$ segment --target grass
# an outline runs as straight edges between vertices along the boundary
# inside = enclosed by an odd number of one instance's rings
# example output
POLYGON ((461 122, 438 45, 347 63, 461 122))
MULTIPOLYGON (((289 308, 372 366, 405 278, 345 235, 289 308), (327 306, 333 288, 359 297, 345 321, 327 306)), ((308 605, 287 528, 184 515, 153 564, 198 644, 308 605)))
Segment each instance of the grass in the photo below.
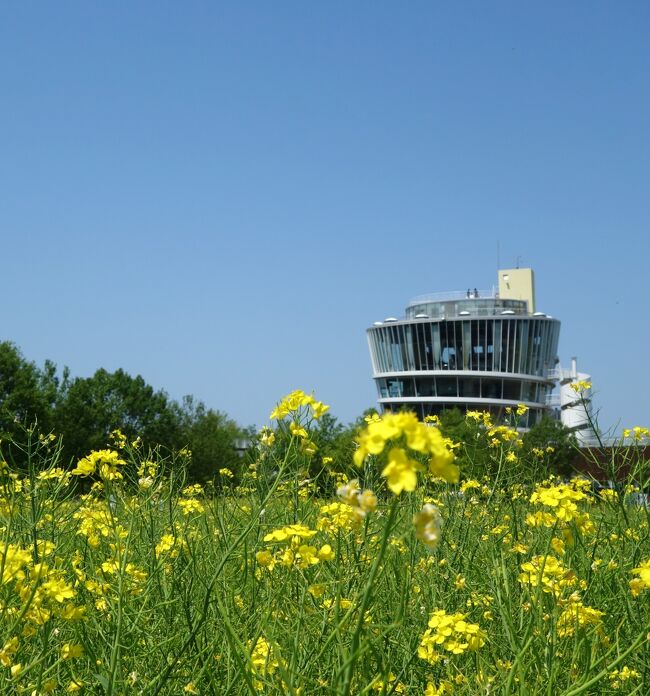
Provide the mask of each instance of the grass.
MULTIPOLYGON (((631 572, 650 557, 648 508, 637 505, 633 486, 595 496, 584 482, 518 482, 505 466, 499 467, 499 480, 464 481, 451 485, 420 472, 416 489, 395 495, 382 479, 383 455, 368 457, 358 475, 378 499, 366 511, 345 503, 304 477, 314 452, 303 444, 316 424, 303 404, 283 415, 277 428, 290 436, 262 446, 256 461, 237 482, 218 490, 184 485, 182 460, 125 446, 97 459, 94 479, 61 469, 59 442, 34 436, 27 446, 30 465, 21 473, 4 464, 0 505, 3 554, 1 560, 0 693, 169 694, 447 694, 641 694, 649 682, 650 593, 641 573, 631 572), (413 518, 427 502, 439 508, 442 524, 437 542, 427 545, 417 538, 413 518), (431 617, 439 609, 452 619, 440 629, 431 617), (287 423, 299 420, 306 433, 290 434, 287 423), (81 495, 80 482, 97 481, 91 490, 81 495)), ((321 474, 333 487, 345 483, 349 462, 331 462, 321 474)), ((502 462, 512 439, 491 454, 502 462)))

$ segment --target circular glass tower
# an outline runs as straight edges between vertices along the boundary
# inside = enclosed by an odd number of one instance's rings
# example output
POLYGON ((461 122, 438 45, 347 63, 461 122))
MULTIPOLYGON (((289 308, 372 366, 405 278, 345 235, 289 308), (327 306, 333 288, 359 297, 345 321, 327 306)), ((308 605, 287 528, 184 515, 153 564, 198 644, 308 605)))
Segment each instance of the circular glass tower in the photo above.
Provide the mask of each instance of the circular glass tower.
POLYGON ((560 322, 534 309, 533 273, 530 269, 499 270, 499 290, 443 293, 417 297, 409 302, 403 319, 390 317, 367 330, 374 379, 383 411, 412 410, 421 418, 455 407, 465 410, 485 410, 500 419, 506 407, 524 403, 530 410, 518 423, 519 427, 530 427, 549 409, 547 398, 554 386, 552 371, 557 361, 560 322))

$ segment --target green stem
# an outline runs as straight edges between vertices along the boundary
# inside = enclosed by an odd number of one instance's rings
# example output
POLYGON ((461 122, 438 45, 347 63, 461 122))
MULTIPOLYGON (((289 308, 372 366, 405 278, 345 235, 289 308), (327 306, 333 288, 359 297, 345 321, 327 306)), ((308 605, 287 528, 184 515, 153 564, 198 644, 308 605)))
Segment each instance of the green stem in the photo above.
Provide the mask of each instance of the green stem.
POLYGON ((379 550, 379 551, 373 563, 361 600, 358 610, 358 616, 355 631, 352 637, 350 656, 344 667, 345 671, 345 681, 343 687, 343 696, 349 696, 352 683, 352 679, 354 666, 359 656, 359 646, 361 633, 364 623, 364 619, 365 613, 373 593, 375 581, 387 547, 388 541, 398 509, 398 498, 396 497, 392 503, 379 550))

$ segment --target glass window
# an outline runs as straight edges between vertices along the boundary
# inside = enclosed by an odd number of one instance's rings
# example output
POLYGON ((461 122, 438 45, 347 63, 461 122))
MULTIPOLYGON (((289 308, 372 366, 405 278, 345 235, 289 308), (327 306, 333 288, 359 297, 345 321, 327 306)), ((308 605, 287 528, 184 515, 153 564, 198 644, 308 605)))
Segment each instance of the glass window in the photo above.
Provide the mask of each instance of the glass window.
POLYGON ((432 355, 431 344, 429 339, 430 335, 428 331, 429 327, 423 324, 415 324, 416 342, 416 357, 417 361, 415 369, 422 370, 432 369, 431 359, 432 355))
POLYGON ((424 403, 422 406, 423 417, 426 417, 428 415, 439 415, 442 409, 441 405, 437 404, 428 403, 424 403))
POLYGON ((532 402, 537 401, 537 395, 538 387, 537 383, 533 382, 524 382, 522 392, 522 400, 525 401, 532 402))
POLYGON ((408 397, 412 397, 416 395, 415 393, 414 380, 412 379, 406 379, 402 381, 402 396, 408 397))
POLYGON ((503 387, 503 398, 508 400, 512 400, 521 401, 521 383, 517 381, 511 380, 504 380, 503 387))
POLYGON ((447 346, 443 348, 441 359, 442 359, 442 365, 443 369, 456 369, 456 357, 455 348, 447 346))
POLYGON ((473 378, 460 378, 459 381, 459 396, 479 398, 480 396, 480 380, 473 378))
POLYGON ((437 377, 436 382, 437 396, 458 396, 457 382, 456 378, 448 377, 437 377))
POLYGON ((417 396, 428 397, 435 396, 435 382, 434 378, 426 377, 416 378, 416 384, 417 396))
POLYGON ((389 397, 393 397, 393 398, 402 396, 403 386, 403 380, 387 380, 388 388, 388 393, 389 397))
POLYGON ((501 399, 502 397, 502 380, 498 379, 482 379, 482 398, 501 399))

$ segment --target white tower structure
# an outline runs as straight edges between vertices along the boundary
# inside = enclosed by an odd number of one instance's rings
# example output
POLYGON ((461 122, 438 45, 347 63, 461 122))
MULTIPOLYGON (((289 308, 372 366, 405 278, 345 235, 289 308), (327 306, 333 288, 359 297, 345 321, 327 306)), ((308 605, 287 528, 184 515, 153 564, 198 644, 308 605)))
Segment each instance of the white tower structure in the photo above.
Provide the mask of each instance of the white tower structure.
POLYGON ((523 402, 530 410, 518 423, 519 428, 530 427, 552 409, 546 400, 554 386, 560 325, 558 320, 536 309, 533 270, 516 268, 498 270, 499 289, 478 292, 477 288, 415 297, 407 305, 404 318, 390 317, 374 324, 367 331, 374 380, 377 386, 380 405, 383 411, 413 410, 421 418, 452 408, 487 410, 499 419, 505 412, 523 402))
POLYGON ((592 425, 593 421, 592 404, 592 387, 576 390, 571 385, 581 382, 591 384, 591 375, 577 371, 577 357, 571 357, 571 368, 557 368, 556 374, 559 380, 560 400, 560 417, 562 424, 573 431, 579 445, 586 445, 592 443, 596 438, 592 425))

